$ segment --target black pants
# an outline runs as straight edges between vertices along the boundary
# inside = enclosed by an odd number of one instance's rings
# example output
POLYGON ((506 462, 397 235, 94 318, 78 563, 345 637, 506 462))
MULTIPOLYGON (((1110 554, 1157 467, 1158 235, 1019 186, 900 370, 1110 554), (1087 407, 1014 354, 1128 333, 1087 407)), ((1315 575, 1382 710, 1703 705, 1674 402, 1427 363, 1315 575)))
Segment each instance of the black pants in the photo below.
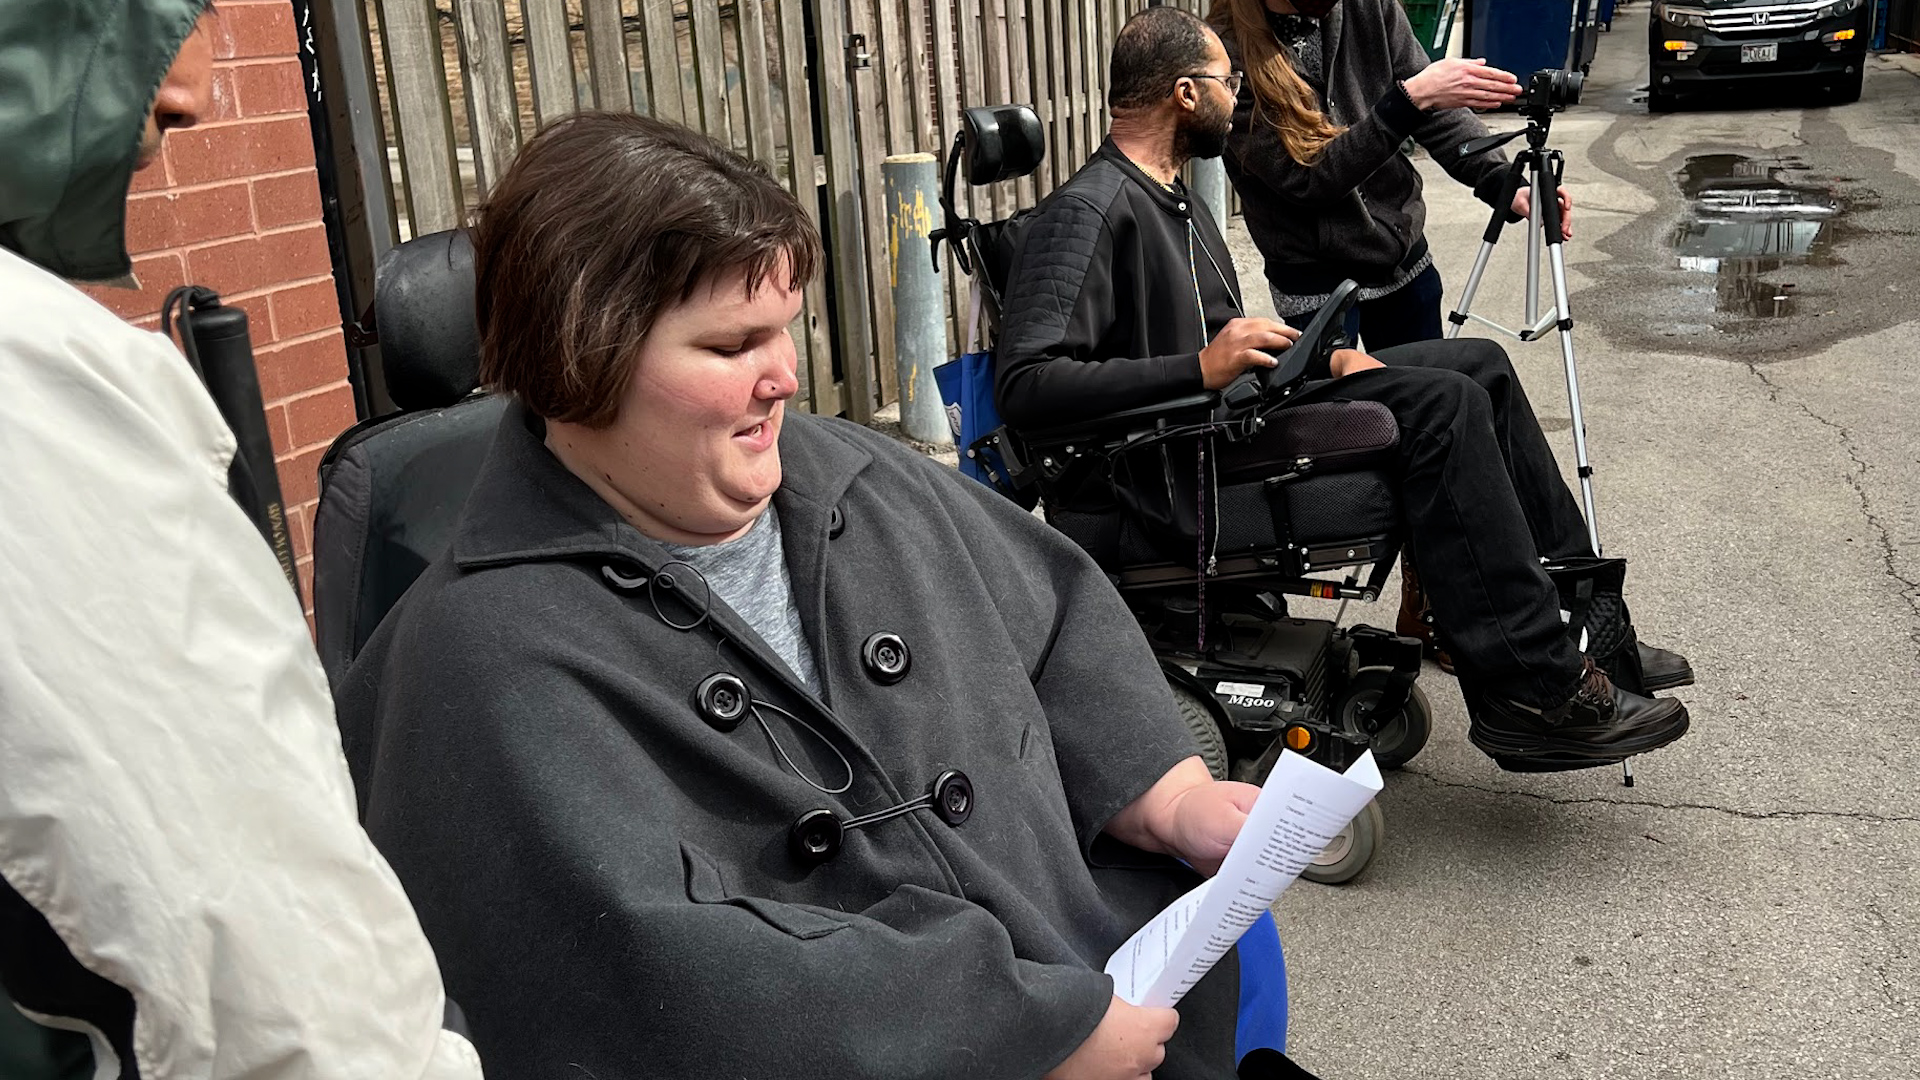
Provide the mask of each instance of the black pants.
MULTIPOLYGON (((1311 402, 1372 401, 1386 405, 1398 419, 1400 500, 1411 543, 1443 640, 1464 676, 1541 708, 1567 699, 1581 670, 1581 658, 1564 632, 1557 595, 1538 559, 1591 553, 1579 507, 1564 483, 1529 402, 1504 350, 1488 340, 1427 341, 1377 352, 1386 368, 1364 370, 1296 393, 1281 409, 1311 402)), ((1257 440, 1224 453, 1223 468, 1241 474, 1276 457, 1257 440)))
MULTIPOLYGON (((1349 313, 1345 323, 1346 336, 1371 352, 1415 342, 1441 339, 1443 335, 1441 318, 1442 280, 1437 267, 1430 265, 1426 270, 1386 296, 1358 303, 1349 313)), ((1316 312, 1309 312, 1287 317, 1284 321, 1298 329, 1304 329, 1316 312)))

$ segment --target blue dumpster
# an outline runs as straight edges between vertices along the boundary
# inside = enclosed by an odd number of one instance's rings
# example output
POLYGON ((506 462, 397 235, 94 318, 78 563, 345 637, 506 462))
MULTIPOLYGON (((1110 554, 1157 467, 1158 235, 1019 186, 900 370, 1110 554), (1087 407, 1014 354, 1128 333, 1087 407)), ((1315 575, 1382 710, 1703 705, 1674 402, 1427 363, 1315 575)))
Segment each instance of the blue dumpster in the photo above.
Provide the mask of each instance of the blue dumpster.
POLYGON ((1529 74, 1541 68, 1562 68, 1568 64, 1575 0, 1470 0, 1466 33, 1467 56, 1484 58, 1492 65, 1513 73, 1524 82, 1529 74))

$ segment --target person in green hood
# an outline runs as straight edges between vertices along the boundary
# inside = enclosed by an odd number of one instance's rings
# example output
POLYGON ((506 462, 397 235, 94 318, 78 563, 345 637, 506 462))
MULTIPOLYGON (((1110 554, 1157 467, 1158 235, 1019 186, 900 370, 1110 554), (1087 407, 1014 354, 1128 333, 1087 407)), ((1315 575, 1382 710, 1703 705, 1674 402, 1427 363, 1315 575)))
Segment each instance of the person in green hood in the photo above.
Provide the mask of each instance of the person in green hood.
POLYGON ((202 0, 7 0, 0 4, 0 621, 0 989, 0 1075, 10 1080, 50 1077, 477 1080, 481 1068, 471 1044, 452 1031, 436 961, 392 872, 362 832, 325 682, 302 615, 273 555, 225 488, 236 441, 184 359, 164 337, 128 326, 70 282, 126 278, 125 205, 134 170, 156 158, 167 130, 191 125, 208 111, 220 16, 202 0))

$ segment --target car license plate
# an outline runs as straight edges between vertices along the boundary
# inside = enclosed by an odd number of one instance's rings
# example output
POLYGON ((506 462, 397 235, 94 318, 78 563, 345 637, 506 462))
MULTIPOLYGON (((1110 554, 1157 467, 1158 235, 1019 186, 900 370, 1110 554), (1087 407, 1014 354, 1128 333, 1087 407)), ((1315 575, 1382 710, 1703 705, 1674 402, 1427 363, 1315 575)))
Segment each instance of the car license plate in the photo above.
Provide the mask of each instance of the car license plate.
POLYGON ((1778 43, 1742 45, 1740 58, 1742 63, 1761 63, 1778 61, 1778 43))

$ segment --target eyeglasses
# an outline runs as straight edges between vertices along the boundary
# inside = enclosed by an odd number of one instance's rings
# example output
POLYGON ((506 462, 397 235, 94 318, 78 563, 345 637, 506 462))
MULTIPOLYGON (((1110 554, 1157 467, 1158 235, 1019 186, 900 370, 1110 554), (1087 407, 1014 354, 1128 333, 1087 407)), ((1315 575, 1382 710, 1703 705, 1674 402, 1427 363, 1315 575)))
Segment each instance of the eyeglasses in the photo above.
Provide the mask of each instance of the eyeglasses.
POLYGON ((1245 76, 1242 72, 1236 71, 1226 75, 1217 75, 1202 73, 1194 73, 1182 77, 1188 78, 1217 80, 1223 83, 1230 94, 1237 95, 1244 81, 1245 76))

